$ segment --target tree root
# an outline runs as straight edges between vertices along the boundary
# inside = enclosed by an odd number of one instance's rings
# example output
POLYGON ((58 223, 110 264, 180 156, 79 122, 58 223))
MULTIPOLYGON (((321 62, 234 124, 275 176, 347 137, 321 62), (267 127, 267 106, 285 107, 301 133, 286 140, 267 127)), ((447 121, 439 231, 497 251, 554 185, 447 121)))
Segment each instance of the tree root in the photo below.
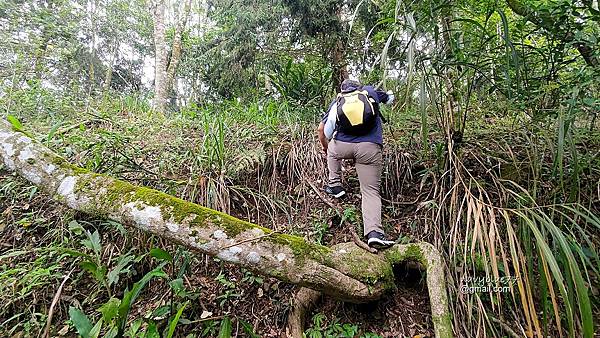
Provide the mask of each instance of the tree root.
POLYGON ((286 329, 286 338, 303 338, 304 324, 306 320, 306 314, 309 313, 321 298, 322 293, 308 288, 302 287, 296 294, 293 299, 293 305, 288 317, 286 329))
MULTIPOLYGON (((431 308, 431 313, 434 329, 435 338, 449 338, 453 337, 452 321, 449 313, 445 279, 442 258, 438 251, 430 244, 426 243, 412 243, 404 245, 396 245, 380 252, 380 256, 384 256, 387 261, 393 265, 401 263, 412 263, 420 270, 426 271, 427 277, 427 283, 431 308)), ((302 288, 294 298, 294 306, 288 317, 288 322, 286 330, 286 337, 290 338, 301 338, 304 331, 305 316, 315 305, 322 292, 315 291, 307 288, 302 288)))

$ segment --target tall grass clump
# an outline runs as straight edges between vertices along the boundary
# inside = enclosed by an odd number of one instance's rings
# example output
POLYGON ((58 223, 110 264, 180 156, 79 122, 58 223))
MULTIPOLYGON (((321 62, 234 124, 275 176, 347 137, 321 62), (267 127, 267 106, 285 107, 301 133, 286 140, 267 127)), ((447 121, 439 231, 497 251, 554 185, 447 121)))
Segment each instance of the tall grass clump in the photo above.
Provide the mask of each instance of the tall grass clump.
POLYGON ((387 26, 388 38, 380 56, 383 74, 393 61, 389 56, 393 50, 399 50, 408 67, 401 80, 406 92, 403 102, 396 105, 394 110, 406 112, 408 106, 418 107, 420 125, 420 162, 429 163, 421 173, 421 190, 431 182, 426 201, 421 202, 417 208, 426 212, 433 231, 429 238, 446 256, 455 328, 459 335, 478 336, 593 336, 598 310, 591 289, 599 280, 598 250, 600 227, 596 191, 600 174, 591 164, 596 156, 584 144, 593 144, 576 126, 587 125, 589 117, 584 102, 591 91, 580 88, 560 94, 564 101, 549 107, 546 101, 543 114, 525 98, 538 83, 522 74, 545 69, 531 50, 518 51, 510 29, 511 23, 501 8, 474 19, 463 16, 447 5, 429 9, 430 17, 414 19, 413 14, 420 4, 406 5, 396 1, 396 7, 387 8, 388 18, 380 23, 387 26), (470 53, 458 45, 468 46, 473 50, 496 50, 496 53, 470 53), (426 38, 418 49, 413 42, 420 36, 426 38), (416 76, 422 79, 418 88, 410 86, 416 76), (394 37, 407 37, 396 44, 394 37), (432 37, 431 25, 432 20, 436 26, 432 37), (482 121, 492 121, 496 126, 482 121))

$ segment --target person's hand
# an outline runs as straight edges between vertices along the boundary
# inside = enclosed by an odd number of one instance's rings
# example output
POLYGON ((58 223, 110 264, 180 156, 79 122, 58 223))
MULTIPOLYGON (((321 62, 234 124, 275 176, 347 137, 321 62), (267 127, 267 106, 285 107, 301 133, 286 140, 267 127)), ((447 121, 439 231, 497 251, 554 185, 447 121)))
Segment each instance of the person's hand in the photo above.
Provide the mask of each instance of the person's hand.
POLYGON ((387 91, 386 93, 388 96, 388 100, 384 103, 388 104, 392 104, 395 98, 395 96, 392 91, 387 91))

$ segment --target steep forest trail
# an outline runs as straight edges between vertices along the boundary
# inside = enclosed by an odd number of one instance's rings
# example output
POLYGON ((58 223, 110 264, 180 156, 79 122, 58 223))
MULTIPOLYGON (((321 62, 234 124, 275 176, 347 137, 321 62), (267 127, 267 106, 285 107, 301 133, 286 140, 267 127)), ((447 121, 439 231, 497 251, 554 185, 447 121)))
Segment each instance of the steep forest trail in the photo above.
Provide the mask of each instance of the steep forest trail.
MULTIPOLYGON (((407 262, 394 267, 397 290, 394 294, 374 303, 358 305, 338 302, 330 298, 325 299, 316 310, 331 314, 342 321, 349 323, 358 323, 368 331, 379 332, 386 327, 384 337, 410 337, 419 336, 423 337, 434 336, 433 324, 431 318, 430 305, 423 267, 417 262, 407 262)), ((344 160, 343 165, 344 176, 347 193, 340 201, 327 196, 316 186, 322 182, 307 182, 318 196, 313 207, 337 211, 329 220, 329 231, 323 236, 324 244, 329 246, 339 243, 354 241, 356 243, 363 238, 360 211, 361 200, 359 184, 354 164, 349 160, 344 160)), ((383 215, 386 234, 400 243, 407 243, 423 237, 422 229, 417 229, 412 223, 417 216, 417 210, 425 195, 419 192, 418 182, 405 180, 403 186, 404 196, 393 201, 385 199, 383 203, 383 215)), ((369 247, 363 243, 364 249, 369 247)))
MULTIPOLYGON (((429 308, 427 300, 427 291, 424 285, 424 278, 420 278, 414 267, 395 271, 397 277, 404 281, 409 275, 413 279, 407 285, 414 284, 405 290, 401 289, 391 297, 387 296, 385 300, 367 305, 346 305, 326 298, 322 308, 318 306, 316 315, 309 317, 315 320, 314 325, 326 325, 318 314, 322 311, 332 318, 329 324, 334 328, 339 326, 339 320, 354 318, 348 325, 360 325, 360 330, 378 332, 386 336, 391 336, 421 334, 432 334, 431 317, 423 310, 429 308)), ((269 278, 262 286, 253 290, 245 290, 241 287, 238 294, 230 293, 230 297, 237 298, 247 293, 244 299, 236 303, 243 312, 255 314, 254 305, 263 303, 260 308, 262 312, 272 313, 276 310, 281 310, 274 307, 273 299, 287 299, 288 306, 293 289, 269 278), (277 291, 272 297, 265 297, 265 293, 273 290, 277 291), (259 298, 268 298, 271 303, 266 305, 259 298), (246 301, 251 307, 248 312, 243 310, 249 310, 243 306, 246 301), (278 293, 280 289, 287 293, 287 297, 278 293)), ((331 224, 330 230, 321 234, 322 238, 317 241, 323 244, 330 245, 353 240, 348 231, 344 231, 339 223, 354 223, 358 215, 354 206, 358 200, 355 194, 350 193, 350 197, 345 203, 342 217, 346 219, 342 222, 337 214, 325 221, 331 224)), ((216 272, 217 266, 210 267, 205 265, 205 273, 191 276, 185 279, 188 288, 192 290, 204 289, 215 290, 214 286, 215 282, 227 285, 220 276, 224 275, 223 264, 218 264, 220 272, 216 272)), ((30 241, 36 240, 35 236, 31 237, 17 235, 13 238, 23 239, 22 243, 13 241, 12 247, 18 247, 31 248, 37 246, 30 241)), ((259 316, 265 320, 276 320, 275 324, 270 322, 264 326, 280 328, 272 332, 276 336, 281 334, 283 329, 282 320, 272 316, 259 316)), ((312 201, 313 208, 328 208, 329 204, 320 196, 312 201)), ((4 209, 4 216, 12 218, 19 217, 19 213, 13 214, 14 206, 8 204, 4 209)), ((89 219, 83 215, 75 214, 74 219, 78 219, 83 223, 96 221, 89 219)), ((42 198, 39 202, 43 205, 48 204, 61 211, 61 207, 42 198)), ((202 303, 202 310, 212 314, 218 311, 202 303)), ((262 333, 260 320, 255 319, 253 326, 256 331, 262 333)), ((147 306, 152 306, 164 300, 162 296, 160 299, 152 298, 147 306)), ((229 277, 230 281, 243 280, 248 277, 245 272, 243 277, 229 277)), ((144 310, 145 299, 141 299, 139 303, 142 308, 137 310, 140 315, 144 310)), ((30 260, 36 258, 23 253, 22 258, 30 260)), ((151 295, 164 295, 167 293, 158 291, 151 295)), ((220 295, 213 291, 215 301, 219 299, 220 295)), ((110 241, 107 246, 114 246, 117 242, 110 241)), ((10 180, 9 175, 5 175, 3 181, 10 180)), ((165 247, 170 247, 168 243, 161 241, 165 247)), ((73 291, 72 287, 67 287, 66 290, 73 291)), ((84 294, 86 291, 76 290, 84 294)), ((283 313, 287 312, 284 305, 283 313)), ((313 182, 308 185, 314 187, 313 182)), ((349 184, 350 189, 354 184, 349 184)), ((315 195, 319 196, 316 190, 315 195)), ((16 234, 7 232, 6 234, 16 234)), ((23 227, 29 228, 29 225, 23 227)))
MULTIPOLYGON (((393 293, 378 301, 367 304, 355 304, 340 302, 327 297, 317 302, 308 318, 312 318, 320 312, 334 317, 345 323, 355 323, 364 329, 373 332, 385 332, 384 337, 412 337, 416 336, 427 337, 435 335, 430 309, 430 304, 425 276, 425 268, 417 262, 409 261, 393 266, 397 290, 393 293)), ((316 186, 323 183, 314 181, 305 182, 314 190, 314 207, 333 211, 333 215, 328 220, 328 231, 322 234, 323 245, 331 246, 340 243, 353 242, 366 250, 370 249, 363 241, 360 210, 361 201, 359 185, 353 163, 349 160, 343 160, 346 195, 341 199, 336 199, 328 196, 316 186)), ((404 197, 416 198, 411 201, 400 201, 394 202, 387 200, 383 202, 383 208, 396 207, 394 214, 384 212, 386 235, 400 243, 407 243, 421 236, 420 232, 408 225, 416 215, 420 195, 404 197)), ((415 182, 406 182, 405 189, 410 190, 417 188, 415 182)))
MULTIPOLYGON (((0 264, 3 268, 0 301, 7 304, 0 314, 2 335, 37 335, 50 322, 53 334, 75 335, 76 330, 69 321, 71 308, 79 308, 92 320, 100 318, 98 309, 110 299, 123 297, 126 289, 162 263, 165 256, 152 251, 158 248, 166 250, 174 259, 163 267, 169 278, 152 278, 129 312, 128 330, 140 323, 143 331, 153 322, 161 329, 169 328, 169 315, 186 304, 176 332, 193 332, 203 337, 215 337, 228 321, 234 325, 234 335, 251 337, 254 332, 263 337, 282 337, 292 304, 290 300, 299 288, 270 277, 264 277, 202 254, 194 255, 173 243, 114 222, 73 211, 51 200, 37 188, 3 168, 0 175, 2 242, 0 264), (89 269, 88 256, 104 271, 104 281, 89 269), (59 295, 51 321, 47 318, 54 295, 59 295), (95 237, 100 248, 97 252, 90 243, 95 237), (60 294, 58 287, 72 271, 60 294)), ((56 132, 48 122, 27 126, 35 138, 76 165, 132 183, 149 187, 263 225, 279 233, 298 235, 312 243, 329 246, 354 240, 346 224, 354 224, 356 233, 360 235, 360 204, 358 184, 352 164, 345 163, 344 183, 349 193, 343 201, 330 200, 319 194, 325 175, 324 159, 317 146, 313 125, 261 126, 236 126, 235 121, 225 126, 205 117, 170 117, 120 110, 117 114, 83 124, 80 117, 75 117, 56 132)), ((440 247, 447 245, 449 236, 438 211, 446 193, 443 189, 443 142, 432 143, 431 156, 419 156, 414 137, 415 126, 409 122, 393 137, 387 136, 382 193, 384 200, 384 226, 389 235, 403 243, 425 241, 440 247)), ((415 265, 410 265, 394 269, 398 292, 375 303, 364 305, 349 304, 326 297, 307 315, 307 337, 316 337, 318 332, 336 332, 343 336, 376 337, 433 336, 434 330, 425 280, 415 265)), ((507 128, 514 123, 495 120, 462 144, 464 170, 490 194, 501 194, 495 176, 523 184, 536 175, 528 161, 527 134, 507 128)), ((469 302, 469 295, 458 293, 459 280, 466 270, 483 277, 484 270, 448 260, 448 286, 451 302, 469 302)), ((451 305, 456 328, 464 337, 471 327, 456 305, 451 305)), ((582 185, 597 181, 597 171, 592 167, 582 169, 582 185)), ((593 149, 597 141, 589 137, 577 146, 593 149)), ((553 181, 541 181, 542 189, 550 190, 553 181)), ((598 208, 596 197, 590 196, 591 208, 598 208)), ((480 310, 487 316, 492 310, 481 306, 480 310)), ((547 156, 544 163, 551 165, 553 159, 547 156)), ((503 303, 512 310, 506 296, 503 303)))
POLYGON ((450 336, 476 338, 600 337, 600 11, 597 0, 565 1, 529 0, 484 1, 190 0, 4 1, 0 1, 0 305, 0 337, 167 338, 284 337, 287 330, 302 338, 378 338, 450 336), (322 193, 327 174, 324 138, 315 131, 336 102, 341 114, 335 126, 379 117, 364 140, 383 143, 381 185, 383 229, 398 244, 374 254, 364 249, 358 180, 353 164, 345 163, 343 184, 349 193, 343 201, 331 200, 322 193))

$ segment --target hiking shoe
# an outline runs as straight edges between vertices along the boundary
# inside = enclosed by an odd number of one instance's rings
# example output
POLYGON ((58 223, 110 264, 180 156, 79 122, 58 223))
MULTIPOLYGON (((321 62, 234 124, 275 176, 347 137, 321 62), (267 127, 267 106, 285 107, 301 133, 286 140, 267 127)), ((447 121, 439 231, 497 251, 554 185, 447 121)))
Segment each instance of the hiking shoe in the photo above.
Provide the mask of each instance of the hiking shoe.
POLYGON ((324 191, 329 195, 335 198, 340 198, 346 194, 345 190, 340 186, 335 186, 331 187, 329 186, 325 186, 324 191))
POLYGON ((388 248, 394 245, 395 243, 396 242, 390 240, 386 240, 384 234, 380 232, 375 231, 371 231, 367 236, 368 239, 367 244, 371 247, 377 249, 381 249, 388 248))

